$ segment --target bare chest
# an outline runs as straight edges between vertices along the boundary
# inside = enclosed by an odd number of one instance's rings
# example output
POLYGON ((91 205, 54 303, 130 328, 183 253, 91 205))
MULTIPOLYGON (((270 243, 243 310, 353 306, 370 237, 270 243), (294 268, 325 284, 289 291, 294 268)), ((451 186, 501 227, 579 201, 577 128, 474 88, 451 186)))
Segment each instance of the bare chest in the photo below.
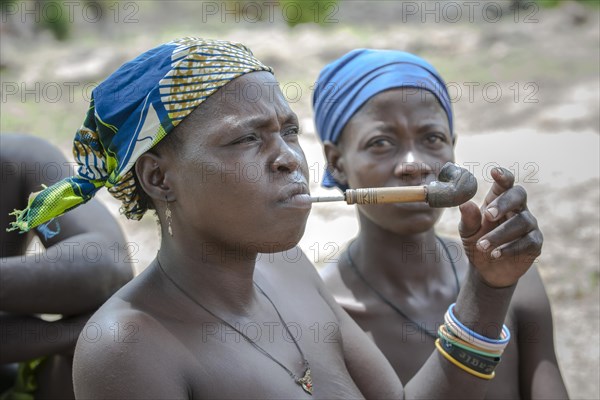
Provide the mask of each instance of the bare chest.
MULTIPOLYGON (((214 321, 193 324, 187 323, 173 327, 186 350, 182 360, 185 379, 189 387, 190 398, 259 398, 272 399, 291 398, 295 399, 310 398, 361 398, 362 396, 345 367, 339 325, 333 313, 315 311, 304 313, 285 312, 289 317, 283 322, 277 318, 270 320, 242 320, 232 323, 233 327, 214 321), (313 388, 313 395, 307 393, 302 383, 313 388), (307 373, 310 368, 310 381, 307 373)), ((308 309, 328 309, 314 306, 308 309)), ((284 305, 282 311, 289 311, 284 305)))
POLYGON ((247 343, 208 346, 212 350, 206 351, 192 363, 193 370, 202 372, 198 374, 191 373, 186 381, 189 382, 191 398, 209 398, 213 399, 228 398, 300 399, 329 398, 361 398, 362 396, 339 358, 336 351, 328 346, 304 346, 311 374, 307 375, 307 366, 294 350, 285 348, 279 351, 273 348, 267 349, 288 371, 276 362, 248 347, 247 343), (306 392, 308 388, 312 389, 312 395, 306 392))

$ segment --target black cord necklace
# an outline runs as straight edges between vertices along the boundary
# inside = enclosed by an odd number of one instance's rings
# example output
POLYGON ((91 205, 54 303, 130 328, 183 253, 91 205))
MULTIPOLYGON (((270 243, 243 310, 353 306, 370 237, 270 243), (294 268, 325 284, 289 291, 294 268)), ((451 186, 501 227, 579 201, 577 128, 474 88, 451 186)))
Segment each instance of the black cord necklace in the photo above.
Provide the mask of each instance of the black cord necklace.
MULTIPOLYGON (((355 241, 355 240, 350 243, 346 252, 350 265, 362 282, 377 295, 380 299, 382 301, 390 307, 406 320, 418 327, 418 329, 434 339, 437 339, 437 331, 429 331, 416 322, 398 307, 389 300, 373 286, 369 283, 357 267, 351 255, 351 248, 355 241)), ((457 291, 457 297, 460 290, 460 285, 455 264, 445 243, 436 234, 436 239, 440 242, 451 264, 455 280, 457 291)))
POLYGON ((305 370, 304 375, 300 378, 278 360, 246 335, 231 324, 213 312, 197 301, 179 285, 166 273, 157 257, 156 260, 160 270, 176 288, 196 304, 223 324, 227 326, 235 331, 257 350, 277 364, 288 373, 295 383, 301 386, 304 391, 312 395, 313 388, 310 365, 294 336, 291 333, 287 325, 283 319, 279 311, 273 302, 269 297, 260 287, 255 281, 253 283, 261 294, 271 303, 282 324, 294 343, 301 356, 305 370))

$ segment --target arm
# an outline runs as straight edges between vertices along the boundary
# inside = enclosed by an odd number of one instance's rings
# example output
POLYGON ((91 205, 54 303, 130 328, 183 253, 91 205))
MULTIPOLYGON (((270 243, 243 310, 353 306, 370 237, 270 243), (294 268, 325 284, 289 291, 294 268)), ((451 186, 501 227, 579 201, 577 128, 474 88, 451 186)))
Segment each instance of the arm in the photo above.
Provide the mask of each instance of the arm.
MULTIPOLYGON (((462 220, 459 229, 470 265, 467 277, 456 302, 455 313, 458 319, 475 332, 487 336, 493 334, 486 331, 490 326, 500 328, 504 322, 510 301, 518 280, 528 269, 534 260, 540 253, 543 240, 535 219, 528 210, 526 204, 526 193, 523 188, 513 187, 514 177, 507 170, 495 170, 491 173, 495 181, 480 210, 472 201, 461 207, 462 220), (481 245, 484 240, 488 241, 489 245, 481 245)), ((436 350, 412 380, 405 386, 405 398, 483 398, 486 393, 489 381, 478 378, 463 371, 446 360, 436 350)), ((360 370, 362 359, 356 359, 354 354, 344 351, 349 371, 360 370)), ((352 374, 360 388, 366 393, 370 393, 370 376, 352 374)), ((346 348, 346 339, 344 335, 344 348, 346 348)))
MULTIPOLYGON (((447 398, 476 399, 485 397, 489 382, 466 373, 443 358, 438 352, 434 351, 428 360, 415 376, 403 387, 390 364, 381 352, 360 328, 335 301, 321 282, 317 282, 320 293, 337 316, 343 343, 343 353, 348 371, 364 396, 369 399, 388 398, 447 398)), ((467 277, 467 284, 462 288, 463 299, 461 304, 464 310, 468 310, 478 316, 480 312, 488 312, 488 320, 501 325, 514 287, 506 289, 498 289, 487 286, 474 273, 467 277), (473 304, 478 304, 479 308, 473 310, 473 304)))
POLYGON ((110 315, 110 320, 105 318, 97 319, 93 316, 88 324, 93 324, 95 330, 102 333, 97 341, 91 342, 81 336, 77 343, 73 367, 73 379, 76 398, 89 399, 182 399, 192 398, 187 391, 188 386, 184 376, 190 371, 183 371, 178 366, 182 359, 186 359, 189 349, 183 352, 179 351, 178 342, 173 340, 170 333, 159 323, 140 312, 125 312, 111 311, 103 315, 110 315), (133 324, 139 328, 136 335, 130 340, 116 341, 109 328, 117 322, 133 324))
MULTIPOLYGON (((484 398, 487 392, 489 381, 478 378, 463 371, 447 360, 435 349, 430 357, 415 376, 406 385, 406 398, 446 398, 479 399, 484 398)), ((471 267, 468 273, 456 303, 455 310, 462 310, 460 320, 471 329, 488 337, 490 333, 485 331, 482 327, 499 326, 503 324, 515 286, 504 288, 497 288, 491 287, 484 283, 475 269, 471 267)))
MULTIPOLYGON (((23 238, 14 232, 4 232, 8 224, 8 205, 2 207, 3 232, 0 233, 3 241, 0 269, 0 310, 15 313, 54 313, 71 315, 89 311, 97 307, 132 277, 132 271, 124 256, 124 238, 119 226, 107 210, 96 199, 56 219, 60 225, 60 233, 48 240, 36 232, 44 247, 36 256, 33 251, 20 255, 23 238), (116 252, 116 246, 120 246, 120 251, 116 252)), ((72 174, 72 167, 57 149, 41 139, 22 136, 3 136, 1 155, 3 166, 3 196, 18 197, 23 203, 16 205, 23 208, 29 193, 40 190, 42 184, 50 185, 72 174)))
POLYGON ((32 316, 26 316, 8 315, 0 313, 0 364, 29 360, 45 356, 72 352, 78 336, 89 315, 64 319, 53 322, 46 321, 32 316))
POLYGON ((73 315, 89 312, 98 307, 119 288, 131 278, 132 274, 130 267, 122 260, 114 259, 115 252, 110 249, 119 246, 123 246, 124 240, 116 231, 112 238, 107 234, 95 232, 77 234, 67 238, 36 255, 32 254, 3 258, 0 267, 0 307, 1 311, 24 314, 47 313, 73 315))
POLYGON ((536 268, 532 268, 520 281, 514 296, 513 304, 518 326, 518 336, 520 385, 521 397, 535 399, 568 399, 568 394, 559 369, 554 349, 552 316, 549 302, 541 279, 536 268))

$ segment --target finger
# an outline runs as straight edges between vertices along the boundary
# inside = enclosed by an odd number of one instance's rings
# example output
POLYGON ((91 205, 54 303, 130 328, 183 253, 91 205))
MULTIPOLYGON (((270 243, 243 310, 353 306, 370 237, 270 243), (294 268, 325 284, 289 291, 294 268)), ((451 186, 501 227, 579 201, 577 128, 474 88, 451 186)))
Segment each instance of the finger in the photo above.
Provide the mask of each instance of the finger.
POLYGON ((543 243, 543 235, 539 229, 535 229, 520 239, 511 242, 496 248, 491 253, 491 259, 512 259, 514 263, 521 264, 530 265, 536 258, 540 256, 543 243))
POLYGON ((459 206, 459 209, 461 213, 461 220, 459 224, 459 234, 463 240, 469 240, 476 241, 478 237, 477 234, 481 227, 482 218, 481 211, 473 201, 469 201, 459 206))
POLYGON ((503 193, 488 205, 484 212, 484 214, 489 221, 497 221, 505 217, 509 218, 513 216, 514 214, 526 209, 527 199, 527 192, 523 187, 518 185, 509 189, 503 193))
POLYGON ((477 243, 477 246, 480 251, 487 253, 492 253, 493 250, 504 245, 519 239, 525 236, 530 232, 538 228, 537 221, 533 215, 528 211, 524 211, 507 220, 488 233, 481 237, 477 243))
POLYGON ((508 170, 501 167, 497 167, 491 170, 491 174, 494 182, 491 188, 488 192, 484 200, 482 207, 485 208, 493 201, 499 196, 514 185, 514 175, 508 170))

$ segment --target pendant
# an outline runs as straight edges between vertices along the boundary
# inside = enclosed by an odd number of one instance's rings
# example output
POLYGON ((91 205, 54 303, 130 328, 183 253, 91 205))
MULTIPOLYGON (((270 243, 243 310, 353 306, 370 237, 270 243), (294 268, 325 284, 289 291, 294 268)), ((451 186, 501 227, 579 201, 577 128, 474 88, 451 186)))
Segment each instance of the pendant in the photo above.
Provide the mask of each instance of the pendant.
POLYGON ((313 389, 312 381, 311 372, 310 368, 307 368, 303 377, 296 380, 296 384, 297 383, 302 387, 304 391, 311 395, 312 395, 313 389))

